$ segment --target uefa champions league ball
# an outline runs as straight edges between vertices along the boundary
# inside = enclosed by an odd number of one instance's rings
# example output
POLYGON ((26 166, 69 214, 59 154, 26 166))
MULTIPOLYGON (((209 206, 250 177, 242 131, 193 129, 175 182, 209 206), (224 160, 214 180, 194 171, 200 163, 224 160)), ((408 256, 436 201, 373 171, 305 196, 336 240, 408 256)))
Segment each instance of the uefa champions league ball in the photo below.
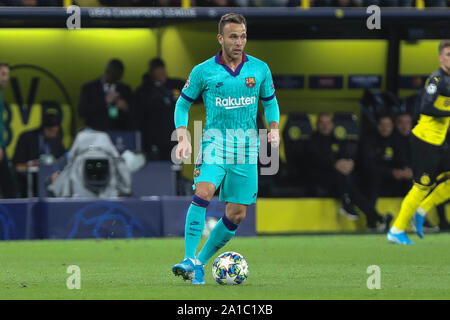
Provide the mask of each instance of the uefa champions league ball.
POLYGON ((248 266, 247 262, 241 254, 234 252, 225 252, 217 257, 214 261, 212 267, 212 272, 213 276, 217 283, 224 285, 237 285, 243 283, 247 279, 248 275, 248 266))

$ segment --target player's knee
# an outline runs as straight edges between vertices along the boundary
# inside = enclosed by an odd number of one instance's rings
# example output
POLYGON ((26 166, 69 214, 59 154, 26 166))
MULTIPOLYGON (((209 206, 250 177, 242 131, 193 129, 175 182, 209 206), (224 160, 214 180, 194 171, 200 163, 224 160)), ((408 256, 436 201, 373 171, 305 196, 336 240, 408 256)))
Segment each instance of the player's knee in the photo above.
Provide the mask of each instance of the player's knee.
POLYGON ((195 195, 196 196, 204 200, 209 201, 211 200, 214 194, 214 192, 212 192, 209 190, 205 188, 196 188, 195 195))
POLYGON ((246 210, 244 209, 239 209, 241 210, 236 210, 236 211, 230 214, 229 220, 235 224, 239 224, 245 219, 246 215, 246 210))
POLYGON ((246 212, 244 211, 240 212, 235 216, 235 222, 233 223, 238 224, 239 224, 244 220, 246 216, 246 212))

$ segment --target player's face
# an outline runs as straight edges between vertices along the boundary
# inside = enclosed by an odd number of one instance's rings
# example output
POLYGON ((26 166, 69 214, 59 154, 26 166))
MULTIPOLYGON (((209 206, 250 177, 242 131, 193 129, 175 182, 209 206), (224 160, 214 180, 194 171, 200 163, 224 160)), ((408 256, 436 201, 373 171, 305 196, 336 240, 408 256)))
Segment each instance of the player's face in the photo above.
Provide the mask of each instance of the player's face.
POLYGON ((445 70, 446 72, 450 72, 450 47, 444 47, 439 57, 439 60, 441 65, 445 70))
POLYGON ((387 117, 379 120, 377 127, 379 134, 383 137, 388 137, 392 134, 393 128, 393 120, 387 117))
POLYGON ((334 128, 334 125, 332 117, 328 115, 322 115, 318 120, 317 125, 317 129, 320 134, 327 136, 331 134, 334 128))
POLYGON ((2 88, 6 86, 9 79, 9 67, 3 66, 4 67, 0 67, 0 88, 2 88))
POLYGON ((222 49, 226 56, 233 60, 237 60, 241 57, 245 47, 247 40, 246 28, 244 24, 231 23, 227 23, 223 29, 223 35, 219 34, 218 36, 218 40, 222 47, 222 49))

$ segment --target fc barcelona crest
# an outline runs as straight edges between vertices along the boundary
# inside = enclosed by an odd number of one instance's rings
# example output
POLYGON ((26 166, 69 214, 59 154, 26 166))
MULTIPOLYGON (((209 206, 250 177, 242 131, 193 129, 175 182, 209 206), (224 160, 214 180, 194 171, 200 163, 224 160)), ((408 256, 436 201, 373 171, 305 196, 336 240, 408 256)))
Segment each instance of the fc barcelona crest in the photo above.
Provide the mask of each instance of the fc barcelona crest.
POLYGON ((249 77, 245 79, 246 81, 246 86, 249 88, 253 88, 256 84, 256 82, 255 77, 249 77))

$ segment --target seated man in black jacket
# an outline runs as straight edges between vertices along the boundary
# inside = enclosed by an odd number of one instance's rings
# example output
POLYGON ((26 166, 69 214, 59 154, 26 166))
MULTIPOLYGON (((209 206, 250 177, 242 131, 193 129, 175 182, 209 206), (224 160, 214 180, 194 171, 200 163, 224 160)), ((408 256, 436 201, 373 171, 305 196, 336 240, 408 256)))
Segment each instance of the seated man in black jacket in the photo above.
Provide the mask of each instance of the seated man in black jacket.
MULTIPOLYGON (((51 112, 53 110, 49 109, 43 116, 42 125, 39 129, 23 132, 20 136, 15 151, 13 162, 16 165, 25 165, 29 161, 35 161, 39 160, 48 164, 54 164, 66 151, 62 143, 62 139, 59 116, 51 112)), ((22 174, 18 171, 18 178, 20 193, 22 197, 27 197, 27 184, 26 175, 22 174)), ((36 182, 33 188, 36 195, 36 182)))
POLYGON ((365 136, 361 144, 360 152, 363 171, 363 188, 365 189, 370 200, 375 204, 377 198, 381 196, 388 197, 399 197, 404 196, 405 186, 411 188, 411 183, 410 160, 408 157, 409 149, 409 143, 402 139, 398 135, 394 135, 394 124, 391 116, 387 114, 383 114, 378 118, 376 131, 372 132, 365 136))
POLYGON ((149 64, 149 71, 143 75, 143 83, 136 89, 135 96, 136 125, 142 133, 143 141, 143 150, 149 160, 171 160, 171 149, 177 144, 171 140, 171 135, 175 128, 173 121, 173 117, 176 101, 184 84, 183 80, 169 78, 163 60, 159 58, 153 58, 149 64))
POLYGON ((372 229, 377 227, 377 223, 380 223, 381 230, 386 226, 386 222, 371 203, 360 193, 354 179, 354 159, 355 155, 350 146, 350 142, 346 140, 337 140, 333 134, 334 124, 331 115, 323 113, 318 116, 317 125, 317 132, 313 134, 308 144, 308 154, 310 158, 309 165, 313 190, 316 196, 337 197, 342 200, 342 206, 340 212, 353 220, 359 219, 359 215, 355 209, 355 205, 367 216, 367 226, 372 229))
POLYGON ((104 75, 83 85, 79 105, 79 114, 81 118, 84 118, 86 126, 96 130, 104 131, 121 130, 126 130, 131 129, 130 112, 132 97, 132 91, 129 86, 121 82, 124 71, 123 63, 117 59, 112 59, 107 66, 104 75))
POLYGON ((413 123, 412 116, 407 113, 402 113, 395 116, 395 129, 393 134, 395 139, 394 146, 394 152, 396 160, 396 164, 393 170, 393 176, 398 182, 398 190, 393 194, 403 197, 410 189, 413 177, 412 164, 412 153, 410 141, 413 123))

